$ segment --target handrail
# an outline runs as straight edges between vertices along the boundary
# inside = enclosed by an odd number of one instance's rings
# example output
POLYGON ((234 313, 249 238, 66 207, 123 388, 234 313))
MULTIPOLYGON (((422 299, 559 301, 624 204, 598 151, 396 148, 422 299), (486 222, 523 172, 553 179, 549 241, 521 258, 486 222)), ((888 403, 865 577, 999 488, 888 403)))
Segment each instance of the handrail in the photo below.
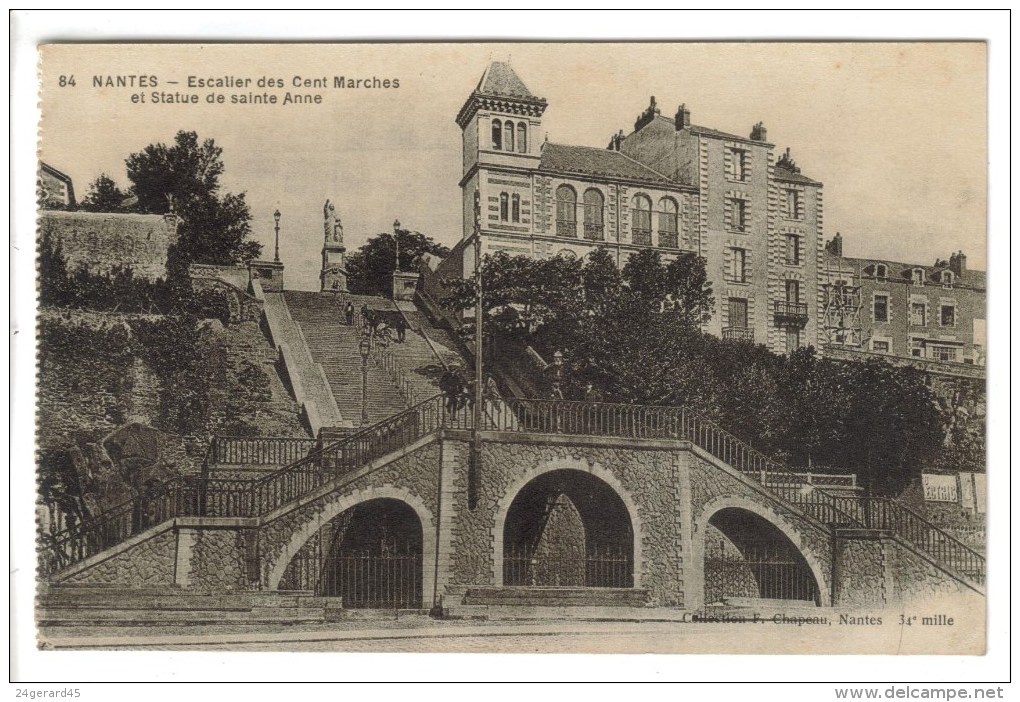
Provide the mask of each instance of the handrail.
MULTIPOLYGON (((888 530, 929 556, 978 582, 984 582, 985 560, 981 554, 892 498, 831 494, 704 418, 683 408, 558 400, 486 399, 480 429, 511 432, 572 434, 630 438, 687 440, 759 484, 765 491, 795 506, 825 525, 888 530), (774 480, 784 475, 786 482, 774 480)), ((308 455, 257 480, 177 478, 166 485, 159 495, 144 496, 115 507, 75 535, 71 528, 49 536, 56 561, 80 560, 160 522, 175 516, 257 517, 281 507, 336 478, 442 428, 474 429, 474 414, 470 399, 455 407, 438 395, 332 444, 310 451, 308 455)))

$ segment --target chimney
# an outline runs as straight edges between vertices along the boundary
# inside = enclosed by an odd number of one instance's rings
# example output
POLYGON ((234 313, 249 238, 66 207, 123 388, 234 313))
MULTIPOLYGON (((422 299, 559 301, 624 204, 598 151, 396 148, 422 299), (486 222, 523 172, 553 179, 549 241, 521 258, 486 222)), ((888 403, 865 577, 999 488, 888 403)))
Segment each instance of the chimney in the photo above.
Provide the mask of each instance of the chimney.
POLYGON ((763 123, 760 121, 753 126, 750 134, 750 138, 752 141, 767 142, 767 130, 763 123))
POLYGON ((613 135, 610 140, 609 144, 607 147, 608 150, 616 151, 620 151, 623 142, 625 138, 622 128, 618 133, 613 135))
POLYGON ((690 111, 687 109, 685 104, 681 104, 678 108, 675 118, 675 127, 677 131, 690 127, 690 111))
POLYGON ((961 251, 951 255, 949 266, 950 270, 954 273, 957 278, 963 278, 966 271, 966 255, 961 251))
POLYGON ((649 106, 638 117, 635 123, 634 132, 638 131, 643 127, 652 122, 657 115, 661 113, 657 105, 655 97, 651 96, 649 106))
POLYGON ((835 236, 825 244, 825 249, 827 253, 839 257, 843 257, 842 246, 842 239, 841 235, 838 231, 835 236))

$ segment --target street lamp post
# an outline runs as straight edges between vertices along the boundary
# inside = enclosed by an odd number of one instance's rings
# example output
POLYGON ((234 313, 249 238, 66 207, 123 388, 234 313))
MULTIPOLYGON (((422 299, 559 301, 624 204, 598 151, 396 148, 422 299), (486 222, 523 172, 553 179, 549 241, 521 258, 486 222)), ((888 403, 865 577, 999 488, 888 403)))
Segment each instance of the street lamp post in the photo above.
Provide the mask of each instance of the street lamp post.
POLYGON ((563 370, 563 354, 561 350, 557 350, 553 356, 554 374, 553 399, 563 399, 563 396, 561 386, 563 370))
POLYGON ((359 344, 359 350, 362 361, 362 410, 361 423, 363 427, 368 425, 369 421, 367 403, 368 381, 367 363, 371 347, 371 342, 368 336, 363 336, 359 344))
POLYGON ((400 257, 399 240, 400 224, 399 220, 395 220, 393 224, 395 245, 395 272, 400 272, 400 257))
POLYGON ((274 213, 275 227, 275 249, 274 262, 280 262, 279 251, 279 237, 281 213, 277 208, 274 213))

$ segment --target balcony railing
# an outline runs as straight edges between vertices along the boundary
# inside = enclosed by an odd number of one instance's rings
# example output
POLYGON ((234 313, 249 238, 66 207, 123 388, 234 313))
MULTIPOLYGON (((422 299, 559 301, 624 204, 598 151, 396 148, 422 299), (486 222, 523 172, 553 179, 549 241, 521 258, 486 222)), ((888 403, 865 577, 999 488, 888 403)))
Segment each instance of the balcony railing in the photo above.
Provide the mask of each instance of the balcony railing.
POLYGON ((558 220, 556 222, 556 235, 562 237, 577 238, 577 225, 576 221, 558 220))
POLYGON ((652 246, 652 234, 650 229, 632 228, 632 243, 636 245, 645 246, 652 246))
POLYGON ((742 327, 727 327, 722 329, 722 339, 730 341, 738 341, 752 343, 754 342, 754 331, 752 328, 742 327))
POLYGON ((800 322, 806 322, 808 317, 807 304, 803 303, 790 302, 778 300, 774 302, 774 313, 777 319, 782 319, 800 322))
POLYGON ((584 223, 584 239, 592 241, 604 241, 604 225, 600 223, 584 223))
POLYGON ((671 248, 675 249, 679 248, 679 237, 677 231, 659 230, 658 234, 659 238, 659 247, 664 248, 671 248))

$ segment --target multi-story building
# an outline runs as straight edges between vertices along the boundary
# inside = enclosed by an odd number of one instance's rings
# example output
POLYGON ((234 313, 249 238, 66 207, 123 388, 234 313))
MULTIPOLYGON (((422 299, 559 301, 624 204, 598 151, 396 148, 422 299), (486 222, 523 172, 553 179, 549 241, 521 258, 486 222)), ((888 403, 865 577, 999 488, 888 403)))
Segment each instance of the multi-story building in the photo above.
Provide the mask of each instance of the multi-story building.
POLYGON ((69 176, 43 162, 39 162, 39 166, 37 174, 37 199, 41 209, 62 209, 68 207, 73 207, 76 203, 73 182, 69 176))
MULTIPOLYGON (((463 224, 465 241, 474 234, 477 214, 483 254, 499 251, 536 257, 559 255, 583 256, 596 247, 608 247, 621 267, 633 252, 655 247, 667 262, 682 251, 696 252, 705 259, 718 306, 706 330, 729 339, 762 342, 778 353, 819 342, 822 299, 817 282, 822 254, 822 184, 801 174, 787 152, 777 159, 763 124, 757 123, 747 138, 691 124, 691 112, 682 104, 672 120, 661 115, 655 100, 638 116, 631 134, 617 133, 605 149, 537 141, 547 100, 534 96, 507 63, 493 62, 456 117, 463 134, 463 224)), ((455 248, 456 262, 444 264, 444 273, 456 269, 467 276, 473 268, 473 251, 463 246, 455 248)))
POLYGON ((984 271, 968 270, 966 255, 961 251, 931 265, 842 256, 842 237, 838 233, 826 246, 823 289, 828 291, 823 317, 826 348, 833 354, 843 351, 883 354, 948 364, 985 365, 987 343, 986 328, 986 276, 984 271))

